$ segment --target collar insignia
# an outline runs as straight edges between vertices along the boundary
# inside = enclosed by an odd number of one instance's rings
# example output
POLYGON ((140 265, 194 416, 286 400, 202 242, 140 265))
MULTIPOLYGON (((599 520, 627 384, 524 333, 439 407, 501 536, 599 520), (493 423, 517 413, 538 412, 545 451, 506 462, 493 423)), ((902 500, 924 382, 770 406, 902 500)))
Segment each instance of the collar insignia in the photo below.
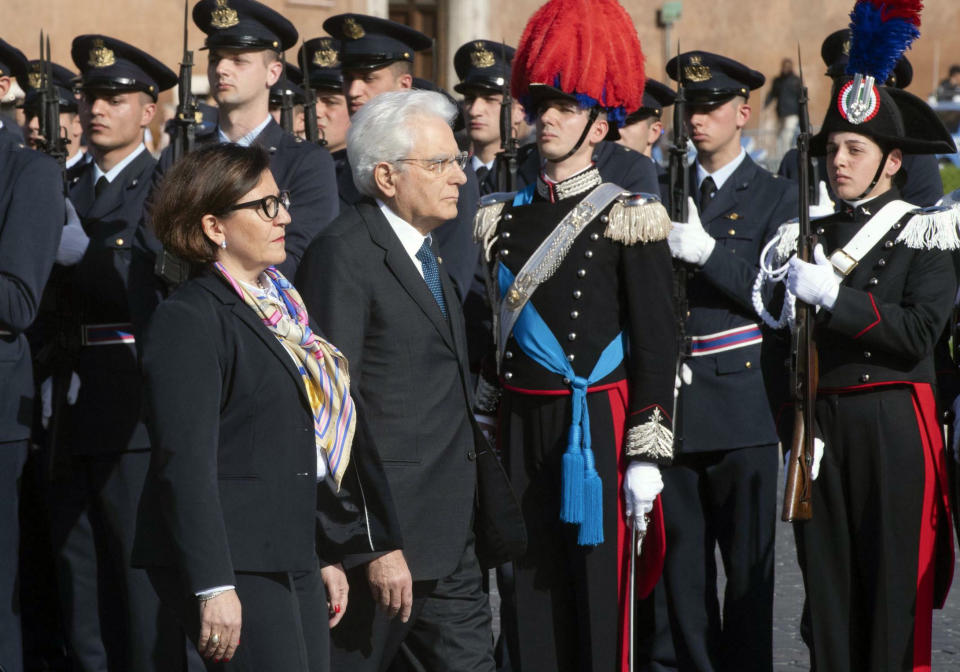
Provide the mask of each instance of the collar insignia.
POLYGON ((239 22, 238 12, 227 5, 227 0, 216 0, 217 7, 211 12, 211 26, 217 29, 224 29, 236 26, 239 22))
POLYGON ((483 43, 478 41, 474 45, 474 50, 471 54, 470 57, 472 65, 476 68, 487 68, 492 67, 495 63, 495 58, 493 53, 485 48, 483 43))
POLYGON ((102 68, 111 66, 115 64, 116 60, 114 51, 106 47, 102 39, 95 39, 93 48, 89 52, 88 65, 97 68, 102 68))
POLYGON ((684 67, 684 71, 683 76, 689 81, 697 83, 708 81, 713 76, 709 66, 703 65, 701 57, 697 55, 690 58, 688 65, 684 67))
POLYGON ((343 32, 346 37, 355 40, 363 38, 365 36, 365 32, 362 26, 352 17, 348 17, 345 21, 343 27, 343 32))

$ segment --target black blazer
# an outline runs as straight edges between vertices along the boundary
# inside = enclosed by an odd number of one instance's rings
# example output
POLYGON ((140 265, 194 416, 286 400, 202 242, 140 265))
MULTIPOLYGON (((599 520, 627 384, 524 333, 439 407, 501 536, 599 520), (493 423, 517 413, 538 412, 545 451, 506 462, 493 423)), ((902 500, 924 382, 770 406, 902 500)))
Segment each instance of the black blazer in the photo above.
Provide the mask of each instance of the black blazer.
MULTIPOLYGON (((313 420, 302 380, 289 354, 249 307, 218 277, 209 272, 186 283, 157 308, 142 346, 146 401, 153 454, 140 503, 133 557, 134 566, 177 568, 191 592, 234 583, 234 571, 276 572, 312 569, 316 552, 327 562, 338 560, 343 553, 397 548, 399 543, 383 532, 397 523, 370 498, 385 488, 382 483, 358 484, 359 471, 352 465, 339 497, 330 495, 329 482, 317 485, 313 420), (320 511, 320 525, 316 524, 318 493, 329 512, 320 511), (371 495, 363 500, 360 491, 371 495)), ((359 422, 353 450, 361 452, 367 429, 359 422)))
POLYGON ((415 581, 449 576, 461 558, 472 523, 477 476, 476 455, 485 445, 471 414, 463 314, 442 262, 440 274, 450 319, 445 321, 432 294, 376 204, 368 198, 345 210, 307 249, 297 276, 297 286, 323 331, 346 353, 357 395, 367 409, 373 441, 385 468, 402 530, 404 554, 415 581))
POLYGON ((60 170, 52 159, 16 143, 13 131, 7 130, 0 139, 0 333, 0 367, 0 443, 27 439, 30 435, 34 392, 30 348, 24 332, 37 316, 42 294, 52 267, 66 217, 60 170))

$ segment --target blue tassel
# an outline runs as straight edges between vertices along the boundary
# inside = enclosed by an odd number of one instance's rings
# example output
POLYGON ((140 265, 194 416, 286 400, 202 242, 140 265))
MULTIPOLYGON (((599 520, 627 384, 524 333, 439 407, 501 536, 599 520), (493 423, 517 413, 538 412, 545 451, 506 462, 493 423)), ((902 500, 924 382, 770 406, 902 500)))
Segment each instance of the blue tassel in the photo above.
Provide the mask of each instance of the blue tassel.
POLYGON ((846 70, 848 75, 860 74, 873 76, 878 85, 882 85, 889 77, 903 53, 920 34, 919 29, 911 21, 900 18, 890 18, 884 22, 881 13, 881 9, 870 2, 861 1, 856 4, 851 14, 850 26, 852 38, 851 49, 846 70))
POLYGON ((582 523, 584 515, 584 469, 583 456, 578 452, 572 452, 568 451, 563 454, 562 463, 562 495, 560 516, 562 521, 569 523, 582 523))
POLYGON ((562 458, 562 493, 560 517, 562 521, 570 523, 582 523, 584 513, 583 500, 584 472, 584 456, 581 450, 582 432, 579 423, 575 423, 570 426, 568 437, 568 447, 562 458))
POLYGON ((583 489, 584 513, 583 521, 579 529, 578 544, 582 546, 596 546, 604 542, 603 526, 602 482, 595 469, 585 476, 583 489))

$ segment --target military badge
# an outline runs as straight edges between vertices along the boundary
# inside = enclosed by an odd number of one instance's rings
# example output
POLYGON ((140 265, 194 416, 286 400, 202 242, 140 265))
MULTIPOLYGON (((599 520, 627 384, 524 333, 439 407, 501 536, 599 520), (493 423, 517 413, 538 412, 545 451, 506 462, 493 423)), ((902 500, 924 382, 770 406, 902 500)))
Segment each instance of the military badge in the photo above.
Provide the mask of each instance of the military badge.
POLYGON ((223 29, 235 26, 239 23, 239 19, 237 11, 231 8, 227 4, 227 0, 216 0, 217 7, 211 13, 211 26, 218 29, 223 29))
POLYGON ((879 110, 880 104, 879 92, 871 81, 869 86, 854 86, 855 80, 847 82, 840 90, 837 100, 837 106, 842 117, 852 124, 858 125, 874 118, 879 110))
POLYGON ((319 49, 314 53, 312 61, 315 65, 325 68, 335 67, 338 63, 338 54, 337 50, 333 49, 328 41, 323 42, 324 47, 319 49))
POLYGON ((691 82, 699 83, 707 81, 711 79, 712 75, 710 67, 702 64, 702 60, 699 55, 695 55, 690 58, 688 65, 684 67, 684 77, 691 82))
POLYGON ((43 87, 44 83, 44 77, 39 64, 35 63, 31 65, 31 72, 28 73, 28 84, 31 89, 39 89, 43 87))
POLYGON ((495 62, 495 58, 493 53, 485 48, 483 42, 476 42, 474 46, 474 51, 471 53, 470 57, 472 65, 476 68, 488 68, 494 66, 495 62))
POLYGON ((93 48, 89 52, 88 65, 97 68, 102 68, 114 65, 116 61, 114 51, 106 47, 102 39, 95 39, 93 48))
POLYGON ((346 37, 355 40, 363 38, 366 34, 362 26, 352 17, 348 17, 345 21, 343 27, 343 32, 346 37))

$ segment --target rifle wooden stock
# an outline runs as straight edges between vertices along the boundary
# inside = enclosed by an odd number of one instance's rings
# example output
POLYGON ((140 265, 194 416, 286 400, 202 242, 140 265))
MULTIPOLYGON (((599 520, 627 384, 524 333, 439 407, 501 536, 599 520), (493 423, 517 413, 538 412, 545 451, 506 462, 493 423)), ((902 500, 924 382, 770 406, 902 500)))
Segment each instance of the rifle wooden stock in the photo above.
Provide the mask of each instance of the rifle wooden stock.
MULTIPOLYGON (((781 519, 786 522, 812 519, 812 467, 814 455, 816 393, 818 384, 818 359, 814 335, 814 312, 811 306, 797 300, 796 307, 795 328, 792 339, 791 368, 792 397, 795 409, 790 458, 787 470, 784 499, 781 519)), ((799 99, 800 115, 800 132, 797 140, 799 177, 799 215, 797 256, 802 261, 811 262, 816 241, 813 234, 809 215, 810 195, 810 157, 809 152, 810 130, 807 89, 803 81, 802 61, 799 57, 798 46, 798 59, 800 64, 801 94, 799 99)))

